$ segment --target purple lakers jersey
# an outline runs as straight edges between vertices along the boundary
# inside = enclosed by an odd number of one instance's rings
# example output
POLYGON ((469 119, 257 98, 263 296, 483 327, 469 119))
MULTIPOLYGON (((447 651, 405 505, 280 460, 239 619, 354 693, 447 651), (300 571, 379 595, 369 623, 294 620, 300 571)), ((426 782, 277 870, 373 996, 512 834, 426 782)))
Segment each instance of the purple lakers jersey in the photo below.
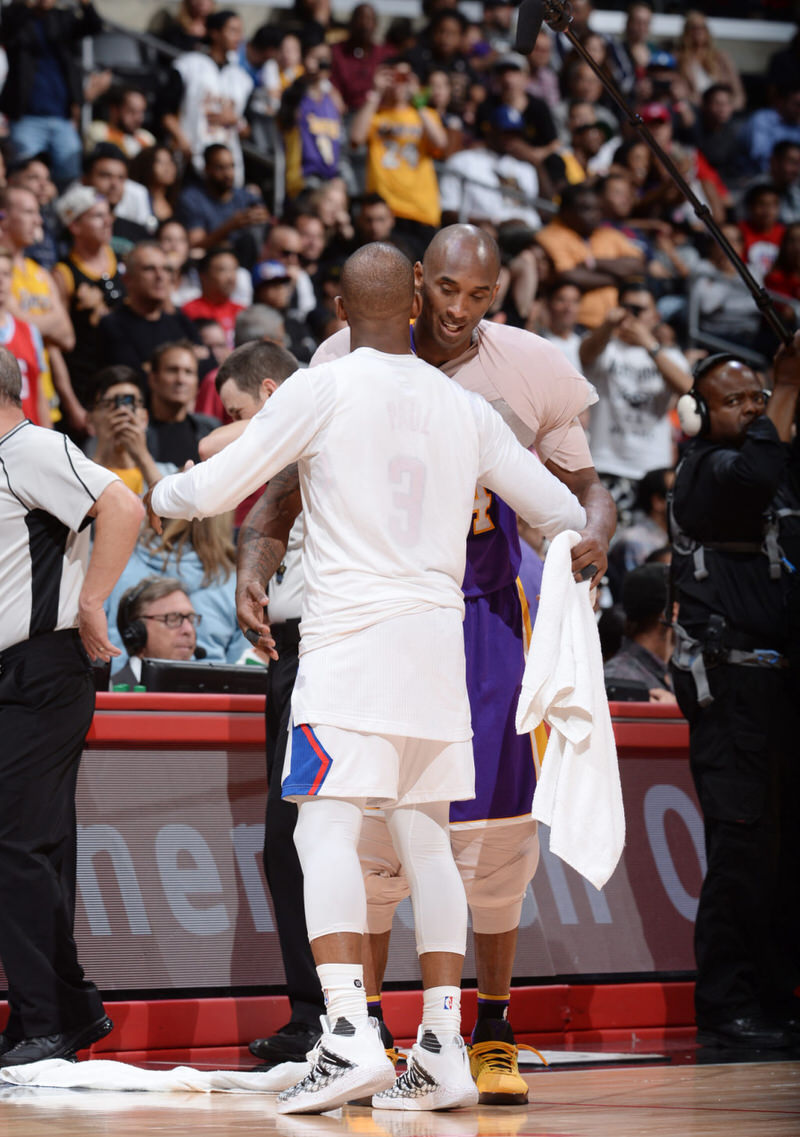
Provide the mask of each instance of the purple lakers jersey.
POLYGON ((519 571, 521 556, 515 513, 502 499, 479 486, 476 491, 472 522, 467 542, 467 557, 463 591, 466 598, 472 598, 490 593, 507 586, 514 585, 519 571))

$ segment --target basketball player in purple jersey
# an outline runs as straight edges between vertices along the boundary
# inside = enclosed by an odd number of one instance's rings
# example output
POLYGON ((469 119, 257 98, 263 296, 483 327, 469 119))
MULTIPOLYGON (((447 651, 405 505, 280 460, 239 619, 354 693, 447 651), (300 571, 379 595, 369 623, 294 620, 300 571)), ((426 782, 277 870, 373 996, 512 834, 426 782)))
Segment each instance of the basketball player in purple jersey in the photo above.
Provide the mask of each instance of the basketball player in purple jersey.
MULTIPOLYGON (((479 997, 478 1016, 472 1038, 472 1067, 483 1105, 526 1102, 527 1085, 519 1074, 513 1031, 506 1019, 522 901, 538 861, 538 836, 530 812, 535 785, 537 748, 535 738, 516 735, 514 720, 524 664, 526 602, 517 585, 520 551, 515 515, 503 501, 477 487, 472 529, 467 545, 465 640, 476 771, 476 798, 451 807, 451 839, 472 915, 479 997)), ((500 264, 496 245, 486 233, 469 225, 454 225, 437 233, 416 272, 423 310, 411 331, 415 353, 485 398, 498 409, 524 445, 534 446, 543 463, 575 493, 587 512, 587 526, 573 550, 572 569, 577 575, 593 564, 595 584, 606 570, 608 545, 617 520, 614 504, 599 482, 577 417, 593 400, 593 390, 552 344, 528 332, 482 320, 495 295, 500 264)), ((380 1014, 378 994, 387 960, 392 914, 408 889, 381 818, 365 817, 361 852, 367 887, 373 975, 365 968, 365 979, 375 1013, 380 1014)), ((271 497, 269 487, 241 532, 239 572, 239 621, 253 632, 268 635, 262 616, 265 582, 281 562, 280 548, 287 535, 284 517, 269 525, 267 519, 283 513, 290 487, 283 478, 271 497)), ((344 329, 321 346, 311 363, 323 363, 349 351, 349 331, 344 329)))

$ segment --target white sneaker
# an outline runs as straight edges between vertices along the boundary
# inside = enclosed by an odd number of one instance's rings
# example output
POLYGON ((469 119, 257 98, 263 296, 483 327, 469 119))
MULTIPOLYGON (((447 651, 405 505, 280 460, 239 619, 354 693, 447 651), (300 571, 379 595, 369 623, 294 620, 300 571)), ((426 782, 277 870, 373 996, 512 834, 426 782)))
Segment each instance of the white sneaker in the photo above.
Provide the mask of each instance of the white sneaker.
POLYGON ((354 1099, 376 1093, 391 1086, 394 1081, 394 1067, 386 1055, 377 1019, 368 1018, 356 1028, 347 1018, 338 1018, 333 1025, 326 1015, 321 1017, 323 1032, 318 1043, 308 1056, 311 1066, 309 1073, 294 1085, 279 1094, 277 1101, 277 1113, 318 1113, 334 1109, 354 1099))
POLYGON ((372 1101, 373 1109, 403 1110, 441 1110, 476 1105, 479 1095, 471 1075, 468 1053, 463 1040, 458 1034, 440 1036, 431 1031, 424 1031, 420 1026, 417 1041, 410 1053, 406 1072, 398 1077, 391 1088, 375 1094, 372 1101))

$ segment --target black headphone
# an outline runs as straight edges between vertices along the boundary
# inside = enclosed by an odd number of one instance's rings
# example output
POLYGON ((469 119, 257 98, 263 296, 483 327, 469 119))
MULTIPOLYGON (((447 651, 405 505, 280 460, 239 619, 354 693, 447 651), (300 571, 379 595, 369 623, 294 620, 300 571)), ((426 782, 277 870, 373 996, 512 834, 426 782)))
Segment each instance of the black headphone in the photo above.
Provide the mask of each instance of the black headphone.
POLYGON ((147 641, 147 628, 144 620, 132 618, 136 605, 142 594, 153 582, 153 578, 145 578, 136 586, 124 594, 120 601, 117 614, 117 627, 124 646, 129 656, 136 656, 143 650, 147 641))
POLYGON ((712 370, 726 363, 740 360, 738 355, 731 353, 716 353, 703 359, 696 364, 692 371, 693 385, 690 391, 680 397, 676 407, 681 428, 684 434, 689 438, 707 434, 710 428, 710 417, 707 404, 697 387, 698 382, 712 370))

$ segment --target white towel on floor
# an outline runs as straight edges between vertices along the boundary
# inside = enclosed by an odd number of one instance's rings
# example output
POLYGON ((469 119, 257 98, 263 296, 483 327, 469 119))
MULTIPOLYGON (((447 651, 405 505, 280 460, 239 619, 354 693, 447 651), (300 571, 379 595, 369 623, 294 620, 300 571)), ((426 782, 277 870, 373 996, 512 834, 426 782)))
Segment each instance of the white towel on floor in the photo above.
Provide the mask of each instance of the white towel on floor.
POLYGON ((570 529, 558 535, 549 547, 545 560, 538 611, 533 630, 516 717, 517 732, 528 733, 544 719, 550 726, 550 735, 534 797, 532 816, 550 827, 550 849, 598 888, 602 888, 615 870, 624 846, 625 822, 615 742, 605 689, 599 637, 589 594, 590 582, 575 582, 571 569, 571 549, 581 538, 570 529))
POLYGON ((269 1071, 201 1070, 185 1066, 164 1070, 147 1069, 112 1060, 92 1060, 76 1063, 61 1059, 51 1059, 12 1067, 0 1068, 0 1085, 122 1091, 199 1092, 277 1093, 301 1080, 311 1068, 308 1063, 285 1063, 269 1071), (275 1073, 284 1075, 276 1079, 275 1073))

